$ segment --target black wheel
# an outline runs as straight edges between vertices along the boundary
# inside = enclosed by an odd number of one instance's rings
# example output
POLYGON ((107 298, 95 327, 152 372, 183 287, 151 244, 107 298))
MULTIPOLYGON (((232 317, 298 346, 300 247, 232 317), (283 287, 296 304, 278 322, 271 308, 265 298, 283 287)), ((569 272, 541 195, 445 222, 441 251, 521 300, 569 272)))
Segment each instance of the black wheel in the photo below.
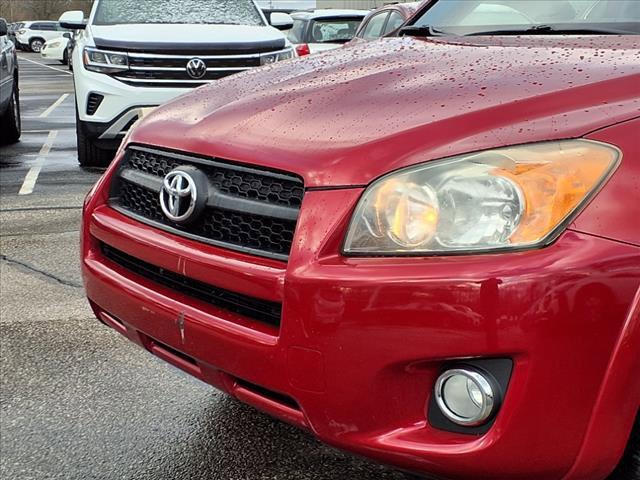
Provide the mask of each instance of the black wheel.
POLYGON ((19 91, 17 78, 14 83, 12 95, 7 110, 0 118, 0 130, 3 134, 0 140, 0 143, 5 144, 17 143, 21 135, 21 121, 20 114, 19 91))
POLYGON ((640 412, 638 412, 634 426, 622 460, 618 466, 609 478, 609 480, 636 480, 640 479, 640 412))
POLYGON ((67 65, 68 63, 68 54, 66 48, 63 53, 63 59, 59 61, 64 65, 67 65))
POLYGON ((80 165, 86 167, 107 167, 110 163, 114 156, 115 152, 108 150, 99 148, 92 139, 88 137, 85 128, 76 111, 76 124, 77 138, 78 160, 80 165))
POLYGON ((29 45, 30 50, 35 53, 40 53, 44 44, 45 43, 43 39, 37 38, 35 38, 30 40, 29 45))

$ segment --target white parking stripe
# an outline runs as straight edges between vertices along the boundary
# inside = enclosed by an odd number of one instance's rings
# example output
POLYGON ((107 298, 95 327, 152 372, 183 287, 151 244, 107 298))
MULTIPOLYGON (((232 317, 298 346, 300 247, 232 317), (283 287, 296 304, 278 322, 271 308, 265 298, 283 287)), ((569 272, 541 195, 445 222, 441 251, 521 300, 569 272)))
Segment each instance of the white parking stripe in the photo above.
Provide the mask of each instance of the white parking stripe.
POLYGON ((39 117, 41 118, 45 118, 66 99, 69 95, 70 94, 66 93, 62 95, 61 96, 61 97, 42 113, 39 117))
POLYGON ((22 56, 19 56, 19 59, 22 60, 36 64, 56 71, 64 73, 68 75, 73 75, 73 73, 72 72, 56 68, 49 65, 26 58, 22 56))
POLYGON ((28 195, 32 193, 46 157, 48 155, 57 136, 58 132, 57 130, 50 131, 46 141, 42 147, 34 164, 25 177, 23 184, 19 192, 19 195, 28 195))

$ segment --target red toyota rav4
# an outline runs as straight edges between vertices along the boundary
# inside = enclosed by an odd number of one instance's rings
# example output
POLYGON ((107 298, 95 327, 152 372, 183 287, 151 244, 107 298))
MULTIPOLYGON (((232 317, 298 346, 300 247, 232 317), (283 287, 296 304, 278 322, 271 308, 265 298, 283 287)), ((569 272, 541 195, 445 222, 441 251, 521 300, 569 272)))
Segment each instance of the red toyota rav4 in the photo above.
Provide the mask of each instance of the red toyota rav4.
POLYGON ((215 82, 157 109, 132 130, 108 171, 86 198, 82 250, 85 290, 99 319, 155 355, 247 403, 308 430, 327 443, 406 469, 449 478, 596 479, 615 471, 620 478, 637 479, 640 474, 640 50, 640 3, 635 0, 443 0, 427 2, 397 38, 366 42, 304 60, 284 62, 215 82))

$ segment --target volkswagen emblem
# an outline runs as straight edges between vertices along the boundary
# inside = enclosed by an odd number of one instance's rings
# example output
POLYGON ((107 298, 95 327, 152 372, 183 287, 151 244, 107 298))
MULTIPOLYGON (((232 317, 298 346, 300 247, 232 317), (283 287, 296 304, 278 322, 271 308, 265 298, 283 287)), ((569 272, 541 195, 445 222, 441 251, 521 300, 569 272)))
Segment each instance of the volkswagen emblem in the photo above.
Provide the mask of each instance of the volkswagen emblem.
POLYGON ((193 58, 187 63, 186 70, 189 76, 194 79, 199 79, 205 76, 207 69, 206 63, 202 59, 198 58, 193 58))
POLYGON ((167 174, 164 178, 162 188, 160 192, 160 202, 161 208, 165 216, 173 222, 185 224, 195 219, 205 206, 207 199, 207 179, 203 172, 194 167, 180 167, 167 174))

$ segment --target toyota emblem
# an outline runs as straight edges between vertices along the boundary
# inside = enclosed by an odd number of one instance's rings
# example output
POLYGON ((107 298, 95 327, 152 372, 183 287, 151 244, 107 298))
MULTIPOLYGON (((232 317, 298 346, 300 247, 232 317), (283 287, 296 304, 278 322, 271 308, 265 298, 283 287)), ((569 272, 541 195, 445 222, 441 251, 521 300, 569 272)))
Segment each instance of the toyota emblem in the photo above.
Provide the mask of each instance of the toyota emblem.
POLYGON ((199 170, 195 168, 183 167, 172 171, 165 176, 160 194, 160 202, 161 208, 165 216, 174 223, 187 223, 196 218, 205 205, 208 196, 206 192, 207 180, 203 173, 199 170))
POLYGON ((198 58, 193 58, 187 63, 186 70, 189 76, 194 79, 199 79, 205 76, 207 69, 206 63, 202 59, 198 58))

